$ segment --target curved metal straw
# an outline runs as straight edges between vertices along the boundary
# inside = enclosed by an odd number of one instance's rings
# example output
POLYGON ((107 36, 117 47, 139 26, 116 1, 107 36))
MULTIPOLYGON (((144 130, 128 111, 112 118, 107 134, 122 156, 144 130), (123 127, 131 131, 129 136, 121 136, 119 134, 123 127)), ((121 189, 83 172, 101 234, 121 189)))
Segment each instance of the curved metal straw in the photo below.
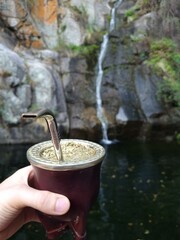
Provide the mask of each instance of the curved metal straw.
POLYGON ((61 148, 60 143, 60 139, 57 124, 56 120, 53 113, 50 110, 46 109, 45 110, 41 110, 37 112, 33 112, 23 113, 21 117, 24 119, 43 118, 45 119, 48 126, 49 131, 51 136, 52 141, 55 152, 55 154, 58 160, 59 161, 63 160, 63 157, 61 148))

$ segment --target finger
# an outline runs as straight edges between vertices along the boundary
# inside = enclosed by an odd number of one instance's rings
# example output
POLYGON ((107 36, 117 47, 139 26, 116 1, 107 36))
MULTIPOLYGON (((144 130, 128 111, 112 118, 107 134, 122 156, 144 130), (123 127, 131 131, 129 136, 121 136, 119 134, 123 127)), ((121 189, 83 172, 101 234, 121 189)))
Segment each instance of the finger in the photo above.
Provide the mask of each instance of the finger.
POLYGON ((16 219, 16 224, 12 228, 19 228, 22 224, 31 220, 37 220, 37 217, 34 215, 23 215, 28 207, 35 209, 47 214, 54 215, 63 215, 69 210, 70 204, 69 200, 65 196, 50 192, 46 191, 40 191, 32 188, 24 184, 25 185, 20 185, 9 188, 5 190, 1 190, 0 206, 1 206, 0 211, 0 232, 1 232, 10 226, 12 222, 16 219), (19 218, 19 217, 21 217, 21 222, 19 218))
POLYGON ((70 206, 70 204, 69 200, 65 196, 54 193, 47 191, 43 191, 37 190, 28 186, 28 179, 30 179, 33 175, 33 170, 31 166, 29 166, 19 170, 14 174, 3 182, 1 185, 1 190, 5 190, 4 198, 6 195, 6 205, 8 205, 17 209, 28 206, 48 214, 57 215, 62 215, 68 211, 70 206))
POLYGON ((28 186, 28 178, 32 177, 33 171, 31 166, 29 166, 18 171, 6 180, 1 184, 1 196, 3 196, 0 200, 0 202, 15 211, 16 211, 28 206, 48 214, 57 215, 62 215, 68 211, 70 206, 70 204, 69 200, 65 196, 54 193, 47 191, 43 191, 37 190, 28 186))
POLYGON ((26 208, 22 213, 15 218, 15 221, 10 222, 9 225, 2 230, 0 232, 0 239, 3 240, 9 239, 12 235, 18 231, 24 224, 32 221, 36 222, 40 222, 38 216, 37 217, 37 213, 34 209, 28 208, 26 208))
POLYGON ((0 184, 0 189, 7 189, 8 187, 17 186, 19 184, 23 184, 21 183, 28 184, 28 180, 33 174, 33 170, 32 166, 28 166, 26 167, 25 167, 16 171, 16 172, 6 179, 0 184))
POLYGON ((65 196, 47 191, 45 191, 37 190, 28 186, 24 185, 23 188, 23 190, 21 189, 20 193, 17 200, 17 206, 19 201, 20 201, 19 205, 21 205, 18 207, 25 207, 27 206, 48 214, 55 215, 62 215, 66 213, 69 209, 70 208, 70 204, 69 199, 65 196))
POLYGON ((32 188, 27 185, 28 174, 30 175, 32 171, 31 167, 28 167, 17 172, 13 175, 5 182, 1 185, 0 212, 0 230, 7 226, 12 220, 16 218, 25 207, 29 207, 51 215, 62 215, 66 213, 70 207, 70 203, 66 196, 46 191, 42 191, 38 190, 32 188), (26 176, 24 179, 24 172, 26 176))

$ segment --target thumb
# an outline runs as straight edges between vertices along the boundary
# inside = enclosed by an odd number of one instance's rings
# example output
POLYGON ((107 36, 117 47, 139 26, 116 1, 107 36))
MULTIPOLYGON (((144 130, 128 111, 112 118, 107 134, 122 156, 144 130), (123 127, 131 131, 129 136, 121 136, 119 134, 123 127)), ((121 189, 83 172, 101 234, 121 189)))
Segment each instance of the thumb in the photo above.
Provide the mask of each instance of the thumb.
POLYGON ((28 179, 31 179, 33 175, 33 171, 32 166, 28 166, 19 170, 3 182, 0 187, 1 189, 1 195, 0 202, 4 203, 13 210, 15 211, 20 210, 25 207, 30 207, 48 214, 57 215, 62 215, 66 213, 69 209, 70 207, 70 203, 68 198, 62 195, 54 193, 47 191, 41 191, 33 188, 28 185, 28 179), (3 195, 3 200, 2 197, 2 189, 4 194, 3 195), (6 197, 6 202, 5 200, 6 197))
POLYGON ((28 186, 25 185, 23 190, 20 191, 20 196, 19 196, 17 204, 22 206, 18 206, 20 207, 25 207, 27 206, 35 209, 47 214, 56 215, 62 215, 66 213, 69 210, 70 206, 70 202, 68 198, 63 195, 58 194, 47 191, 37 190, 28 186))
POLYGON ((19 185, 19 186, 5 189, 1 189, 0 207, 0 239, 2 240, 7 239, 19 229, 25 223, 33 220, 37 221, 37 218, 33 209, 35 209, 50 215, 60 215, 64 214, 69 210, 70 204, 69 200, 65 196, 50 192, 46 191, 40 191, 32 188, 27 185, 19 185))

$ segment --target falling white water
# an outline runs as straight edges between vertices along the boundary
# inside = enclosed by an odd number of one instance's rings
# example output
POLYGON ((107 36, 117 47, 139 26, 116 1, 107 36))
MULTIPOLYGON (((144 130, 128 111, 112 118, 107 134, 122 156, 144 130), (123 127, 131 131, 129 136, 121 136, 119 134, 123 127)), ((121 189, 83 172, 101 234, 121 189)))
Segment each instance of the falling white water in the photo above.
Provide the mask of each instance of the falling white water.
POLYGON ((111 10, 111 17, 109 29, 109 33, 108 33, 106 33, 103 37, 103 41, 101 45, 100 52, 98 59, 98 72, 96 80, 96 93, 97 111, 97 116, 101 123, 102 128, 102 132, 103 136, 102 140, 105 144, 109 144, 113 143, 108 139, 107 129, 108 131, 108 121, 104 113, 102 105, 101 90, 102 81, 103 75, 103 68, 102 66, 103 62, 107 49, 107 48, 109 41, 109 34, 110 32, 114 30, 115 26, 115 16, 116 10, 119 6, 121 4, 122 0, 120 0, 115 3, 113 8, 111 10))
POLYGON ((108 34, 105 34, 103 38, 103 42, 102 42, 99 56, 98 61, 98 74, 96 80, 96 93, 97 111, 97 116, 101 123, 102 129, 103 138, 103 142, 108 143, 109 143, 108 135, 107 134, 107 130, 108 122, 104 114, 102 106, 101 90, 101 86, 103 74, 102 63, 107 49, 107 45, 109 40, 108 38, 108 34))

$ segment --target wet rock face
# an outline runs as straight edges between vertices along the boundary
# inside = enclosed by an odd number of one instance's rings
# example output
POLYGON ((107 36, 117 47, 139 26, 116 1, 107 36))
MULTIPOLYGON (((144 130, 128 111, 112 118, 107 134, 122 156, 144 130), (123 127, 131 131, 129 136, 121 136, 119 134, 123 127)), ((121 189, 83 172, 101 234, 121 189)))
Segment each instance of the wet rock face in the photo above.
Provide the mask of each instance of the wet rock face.
POLYGON ((29 106, 29 102, 25 100, 27 96, 31 93, 30 92, 25 80, 25 72, 26 70, 25 65, 23 61, 19 56, 19 55, 12 51, 2 45, 0 45, 0 53, 1 57, 0 66, 1 71, 0 84, 1 88, 0 89, 0 93, 2 118, 6 123, 11 124, 18 124, 19 114, 22 109, 26 111, 29 106), (18 89, 16 95, 15 93, 15 89, 18 89))
POLYGON ((85 58, 70 58, 63 56, 62 57, 56 52, 49 50, 45 50, 30 52, 27 51, 15 52, 2 45, 0 45, 0 96, 1 120, 2 124, 0 128, 1 133, 0 138, 0 143, 38 142, 50 138, 45 122, 36 121, 35 123, 23 122, 20 117, 23 112, 32 111, 39 109, 47 108, 54 112, 60 129, 61 137, 65 137, 69 136, 75 138, 81 137, 82 138, 96 139, 98 134, 95 130, 99 124, 96 114, 95 86, 93 81, 94 75, 89 71, 85 58))
MULTIPOLYGON (((64 49, 64 43, 80 46, 85 43, 86 39, 93 27, 93 31, 103 30, 107 24, 107 16, 110 10, 109 5, 113 5, 113 1, 96 1, 84 0, 59 1, 55 0, 51 1, 37 0, 39 1, 6 0, 0 6, 1 17, 0 22, 0 138, 0 143, 38 142, 50 138, 46 126, 43 122, 22 122, 20 117, 23 112, 31 111, 41 108, 48 108, 55 113, 62 138, 79 138, 93 140, 100 140, 102 135, 101 125, 96 112, 96 68, 97 56, 93 54, 86 56, 75 55, 64 49), (94 63, 90 64, 90 60, 94 63)), ((157 95, 158 84, 162 81, 144 62, 149 52, 149 47, 147 41, 132 43, 131 36, 142 37, 142 31, 144 35, 149 27, 148 23, 156 17, 155 13, 147 14, 143 16, 133 24, 124 25, 123 18, 124 11, 133 5, 135 1, 124 1, 122 5, 117 11, 116 28, 110 33, 108 46, 103 64, 104 75, 103 76, 101 93, 104 113, 108 121, 108 133, 110 138, 125 139, 139 138, 144 140, 154 138, 164 139, 166 137, 173 139, 175 135, 179 130, 180 114, 178 109, 172 108, 167 109, 160 101, 157 95)))
POLYGON ((86 37, 89 33, 88 32, 92 27, 95 29, 104 29, 106 22, 106 15, 108 15, 110 11, 108 4, 108 0, 104 1, 78 0, 79 1, 74 0, 68 1, 64 0, 60 1, 56 0, 47 1, 43 0, 29 0, 25 1, 21 0, 16 0, 14 1, 8 0, 6 1, 2 1, 0 6, 1 16, 7 27, 10 27, 15 33, 20 43, 27 47, 31 47, 39 49, 45 48, 49 48, 51 49, 60 47, 61 43, 80 45, 84 43, 86 37))
POLYGON ((22 142, 26 141, 35 142, 47 137, 44 127, 38 124, 28 124, 22 125, 20 117, 23 112, 34 110, 40 108, 49 108, 55 112, 56 116, 62 135, 76 137, 80 136, 86 138, 95 138, 99 133, 89 128, 96 128, 99 122, 96 116, 94 74, 94 68, 90 69, 85 59, 73 57, 53 51, 52 49, 62 49, 61 52, 64 52, 63 41, 66 45, 71 44, 80 45, 84 43, 87 35, 89 36, 92 26, 94 30, 104 29, 106 24, 106 17, 110 10, 108 5, 108 1, 73 1, 59 1, 55 0, 49 1, 40 0, 36 1, 26 1, 18 0, 12 1, 8 0, 2 2, 0 6, 1 18, 0 26, 1 28, 0 37, 1 41, 0 68, 1 73, 0 80, 1 84, 0 93, 0 103, 2 124, 1 128, 2 132, 0 142, 22 142), (91 110, 84 110, 89 106, 91 110), (94 119, 92 124, 90 119, 94 119), (74 132, 69 130, 74 128, 74 132), (90 133, 86 133, 90 130, 90 133))
POLYGON ((156 131, 156 137, 159 139, 165 139, 167 135, 172 137, 176 134, 173 128, 175 121, 177 129, 179 129, 179 124, 177 120, 179 115, 179 109, 170 109, 162 103, 158 95, 159 86, 163 80, 161 77, 156 75, 145 63, 145 61, 149 53, 149 49, 148 42, 144 41, 132 41, 132 37, 144 38, 144 35, 148 34, 151 22, 155 21, 157 16, 154 12, 146 14, 132 24, 125 25, 123 21, 123 12, 126 8, 127 2, 124 2, 118 11, 116 26, 115 30, 109 34, 109 43, 103 65, 104 73, 102 84, 102 94, 103 102, 109 122, 109 136, 113 138, 117 137, 120 139, 135 139, 133 138, 149 139, 154 138, 156 131), (108 116, 110 112, 111 117, 108 116))
POLYGON ((18 142, 29 141, 36 142, 43 138, 47 135, 47 131, 44 123, 35 124, 32 128, 32 124, 22 125, 21 115, 23 112, 32 111, 38 109, 48 108, 52 111, 56 113, 57 120, 61 122, 61 127, 67 135, 69 128, 69 123, 68 116, 63 87, 59 74, 49 63, 40 61, 32 55, 30 56, 22 58, 13 52, 2 47, 1 49, 1 53, 5 52, 6 56, 1 61, 1 67, 4 71, 0 79, 1 87, 0 91, 1 107, 1 116, 4 123, 3 128, 7 125, 6 130, 1 136, 0 142, 18 142), (25 64, 21 64, 25 59, 25 64), (27 139, 23 140, 25 135, 27 139), (7 138, 4 138, 5 134, 7 138))

